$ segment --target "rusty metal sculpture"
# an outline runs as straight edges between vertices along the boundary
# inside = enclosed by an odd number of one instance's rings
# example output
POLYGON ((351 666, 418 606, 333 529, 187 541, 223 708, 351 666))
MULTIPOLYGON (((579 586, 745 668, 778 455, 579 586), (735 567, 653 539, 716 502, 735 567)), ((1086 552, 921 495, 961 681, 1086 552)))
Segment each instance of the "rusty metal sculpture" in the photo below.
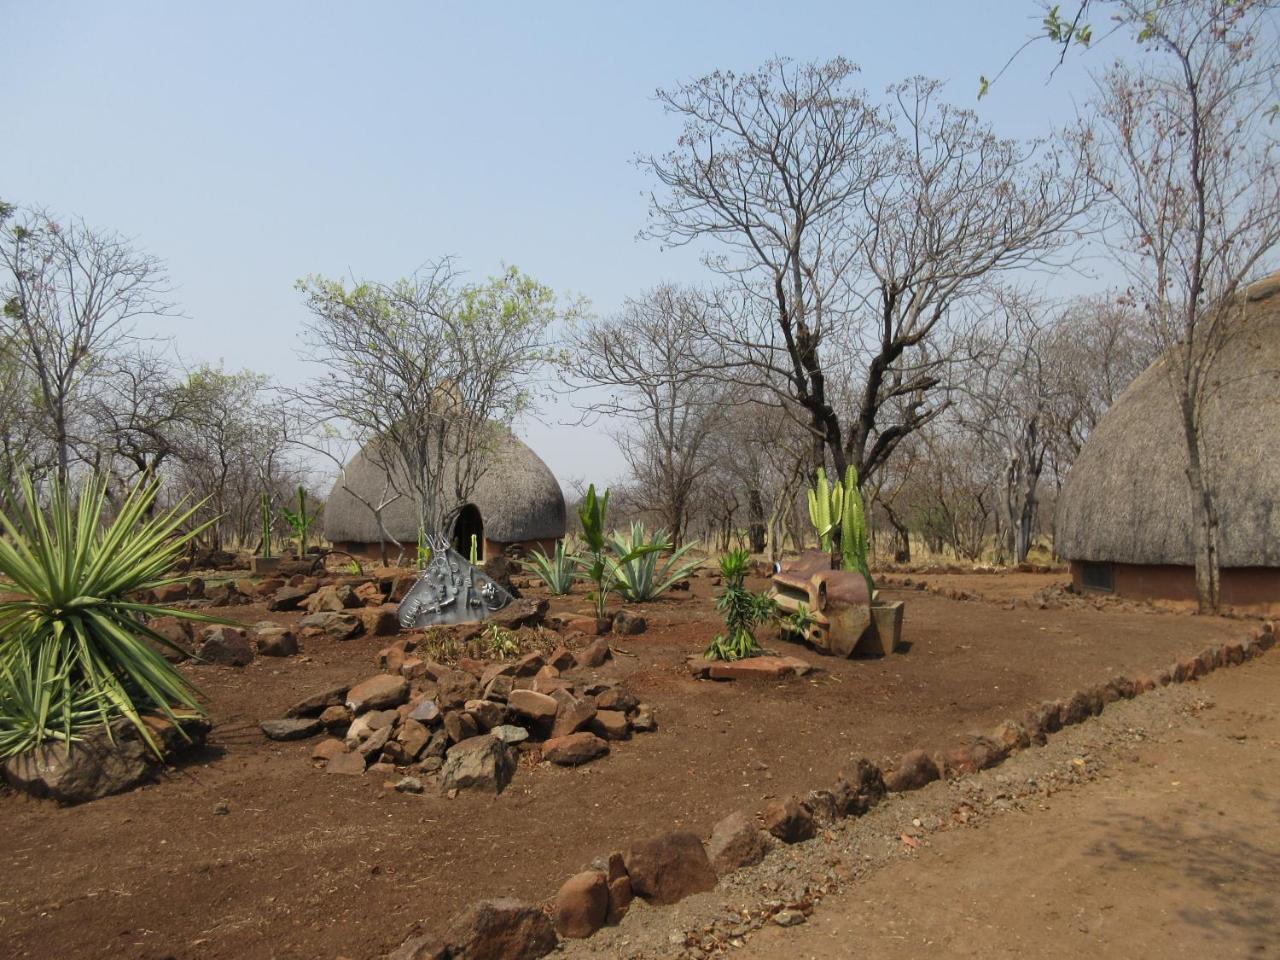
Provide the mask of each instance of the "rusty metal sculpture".
POLYGON ((400 605, 398 615, 401 627, 407 629, 480 621, 512 602, 512 595, 453 549, 445 537, 436 535, 427 537, 427 543, 431 550, 431 558, 400 605))
POLYGON ((807 551, 778 571, 773 578, 773 596, 780 610, 789 614, 799 613, 803 609, 811 619, 806 638, 817 649, 836 655, 848 658, 868 633, 872 622, 871 602, 865 577, 860 572, 832 570, 830 553, 823 551, 807 551))

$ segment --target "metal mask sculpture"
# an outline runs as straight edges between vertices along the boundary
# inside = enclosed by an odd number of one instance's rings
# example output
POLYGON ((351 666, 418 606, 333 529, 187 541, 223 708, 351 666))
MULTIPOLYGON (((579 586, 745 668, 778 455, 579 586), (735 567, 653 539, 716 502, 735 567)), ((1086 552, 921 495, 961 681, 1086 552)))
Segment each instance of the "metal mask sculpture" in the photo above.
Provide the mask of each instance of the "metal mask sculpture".
POLYGON ((401 627, 407 629, 481 621, 512 602, 512 595, 482 571, 471 564, 452 548, 445 536, 435 535, 426 538, 431 551, 431 558, 401 603, 398 616, 401 627))

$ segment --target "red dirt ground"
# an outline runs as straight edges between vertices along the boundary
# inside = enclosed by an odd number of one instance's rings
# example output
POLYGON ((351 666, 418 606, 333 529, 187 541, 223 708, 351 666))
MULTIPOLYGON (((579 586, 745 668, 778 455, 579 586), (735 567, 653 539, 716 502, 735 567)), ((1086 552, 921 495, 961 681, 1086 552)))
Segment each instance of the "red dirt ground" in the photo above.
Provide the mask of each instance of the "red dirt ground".
MULTIPOLYGON (((885 592, 908 601, 904 634, 911 651, 882 660, 836 660, 777 640, 764 645, 802 656, 824 669, 811 677, 774 684, 726 684, 693 681, 681 668, 685 656, 701 650, 717 630, 709 582, 697 578, 693 593, 642 606, 650 631, 616 641, 622 651, 605 670, 655 707, 661 729, 617 745, 609 757, 576 770, 523 765, 501 797, 395 794, 376 775, 358 779, 326 775, 309 764, 310 743, 272 743, 262 737, 256 724, 327 684, 371 675, 378 638, 305 644, 302 658, 257 661, 243 670, 202 666, 190 670, 208 697, 215 728, 205 754, 157 784, 73 809, 7 792, 0 794, 0 813, 10 838, 0 855, 0 953, 16 957, 261 958, 375 957, 399 944, 416 924, 435 929, 474 898, 504 894, 542 901, 571 873, 629 840, 681 826, 704 833, 727 809, 760 807, 766 798, 827 785, 853 756, 882 759, 1017 715, 1028 705, 1124 673, 1157 668, 1213 642, 1242 638, 1247 627, 1236 621, 1125 611, 1016 609, 911 591, 885 592)), ((268 616, 260 607, 238 607, 225 612, 250 624, 268 616)))

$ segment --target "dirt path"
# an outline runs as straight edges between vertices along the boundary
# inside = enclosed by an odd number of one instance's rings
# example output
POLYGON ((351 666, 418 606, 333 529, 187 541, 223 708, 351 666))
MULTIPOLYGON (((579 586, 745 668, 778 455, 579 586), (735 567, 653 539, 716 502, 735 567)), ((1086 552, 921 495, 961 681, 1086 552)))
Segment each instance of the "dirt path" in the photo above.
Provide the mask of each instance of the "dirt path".
POLYGON ((733 957, 820 960, 864 956, 890 960, 922 957, 1261 958, 1280 955, 1280 717, 1275 692, 1280 685, 1280 655, 1273 654, 1242 669, 1220 671, 1207 680, 1110 707, 1103 717, 1054 737, 1047 748, 1024 753, 966 786, 936 784, 818 842, 811 851, 777 850, 760 870, 745 872, 718 905, 710 895, 665 932, 653 928, 662 912, 648 911, 599 956, 709 956, 697 931, 713 925, 724 946, 736 946, 723 918, 749 915, 752 895, 801 896, 798 873, 808 891, 822 898, 823 866, 858 875, 821 899, 805 924, 784 929, 772 922, 739 938, 733 957), (947 814, 958 806, 975 810, 971 829, 947 814))

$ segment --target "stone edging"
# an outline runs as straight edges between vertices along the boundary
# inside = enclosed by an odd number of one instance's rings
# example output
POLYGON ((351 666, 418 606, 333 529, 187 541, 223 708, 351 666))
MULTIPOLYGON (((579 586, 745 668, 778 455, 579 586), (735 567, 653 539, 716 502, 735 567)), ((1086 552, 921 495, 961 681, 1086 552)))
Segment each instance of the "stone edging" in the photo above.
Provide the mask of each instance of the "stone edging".
MULTIPOLYGON (((831 788, 772 802, 757 816, 738 810, 718 822, 705 845, 695 833, 675 832, 634 842, 563 883, 549 910, 510 899, 481 900, 458 915, 442 936, 411 936, 388 956, 388 960, 481 960, 491 957, 536 959, 554 951, 560 937, 579 940, 621 920, 635 895, 654 905, 666 905, 715 887, 718 878, 762 860, 772 842, 766 834, 788 845, 813 838, 822 825, 865 814, 890 792, 912 791, 944 778, 957 778, 999 765, 1014 752, 1047 742, 1047 735, 1100 714, 1108 704, 1132 698, 1162 686, 1192 681, 1223 667, 1242 664, 1270 650, 1277 643, 1274 623, 1266 622, 1243 641, 1212 645, 1153 674, 1120 677, 1029 709, 1020 720, 1006 720, 988 734, 969 734, 942 751, 912 750, 901 756, 894 767, 885 773, 867 759, 858 759, 831 788)), ((789 919, 780 915, 774 919, 785 926, 789 919)))

